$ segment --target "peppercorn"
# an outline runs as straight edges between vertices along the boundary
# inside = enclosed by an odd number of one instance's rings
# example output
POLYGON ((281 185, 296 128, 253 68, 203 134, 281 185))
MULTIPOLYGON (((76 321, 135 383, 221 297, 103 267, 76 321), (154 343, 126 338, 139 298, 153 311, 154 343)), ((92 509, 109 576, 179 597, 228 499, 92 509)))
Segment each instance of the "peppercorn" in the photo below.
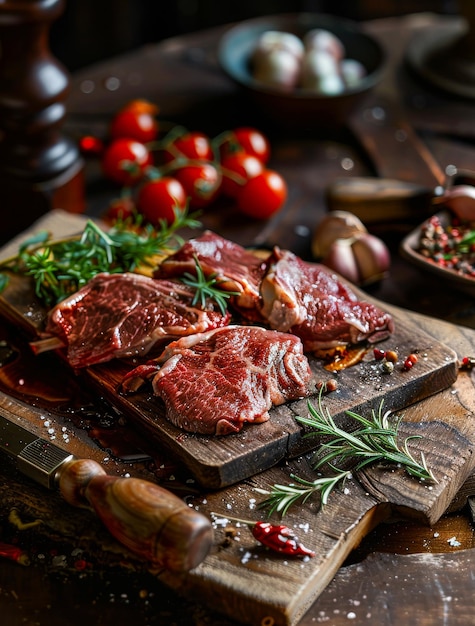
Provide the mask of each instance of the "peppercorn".
POLYGON ((382 362, 381 367, 382 372, 386 374, 390 374, 393 372, 394 368, 394 363, 390 361, 386 361, 386 360, 382 362))
POLYGON ((385 352, 385 359, 390 362, 395 363, 398 361, 398 356, 397 352, 393 350, 390 350, 385 352))

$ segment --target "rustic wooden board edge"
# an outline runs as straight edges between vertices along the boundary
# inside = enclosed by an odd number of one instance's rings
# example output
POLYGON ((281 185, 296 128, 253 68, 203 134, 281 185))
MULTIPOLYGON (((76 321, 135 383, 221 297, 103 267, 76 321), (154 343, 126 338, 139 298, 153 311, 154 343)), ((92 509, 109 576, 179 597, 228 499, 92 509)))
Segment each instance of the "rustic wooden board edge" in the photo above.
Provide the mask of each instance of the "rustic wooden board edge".
MULTIPOLYGON (((263 557, 264 578, 269 580, 264 593, 260 595, 260 576, 252 583, 244 577, 243 569, 249 568, 254 578, 257 569, 252 559, 246 563, 243 555, 236 559, 228 580, 217 573, 224 560, 222 555, 214 553, 207 558, 203 564, 183 578, 178 579, 166 573, 157 575, 161 581, 176 591, 192 598, 196 598, 233 619, 239 618, 243 623, 258 624, 267 618, 272 618, 275 626, 295 626, 303 614, 318 598, 353 547, 378 523, 389 515, 392 507, 384 498, 377 498, 376 494, 368 495, 367 485, 351 481, 349 494, 335 492, 328 506, 323 511, 310 507, 310 515, 318 515, 314 522, 316 528, 314 540, 311 535, 300 537, 311 548, 321 547, 318 553, 326 557, 316 563, 309 562, 304 564, 305 568, 311 571, 304 581, 293 587, 290 583, 302 571, 298 563, 288 567, 281 557, 270 557, 261 551, 258 556, 263 557), (288 576, 279 582, 276 575, 272 576, 274 566, 280 571, 283 566, 287 568, 288 576), (244 590, 239 596, 237 587, 229 584, 245 578, 239 589, 244 590), (332 516, 332 510, 344 511, 336 521, 332 516), (351 498, 349 507, 346 498, 342 507, 342 497, 351 498), (246 595, 246 584, 254 590, 246 595), (279 591, 279 601, 275 603, 275 591, 279 591)), ((241 491, 243 485, 236 485, 230 489, 205 495, 205 501, 195 500, 202 511, 206 513, 212 510, 228 510, 228 504, 235 508, 236 495, 241 491)), ((266 487, 277 478, 288 477, 288 472, 301 465, 300 460, 292 463, 291 467, 274 468, 252 480, 253 484, 266 487)), ((464 467, 452 484, 451 489, 458 490, 466 472, 473 471, 474 455, 470 451, 456 461, 464 467)), ((451 432, 456 440, 462 437, 457 429, 441 422, 442 436, 433 437, 428 443, 431 447, 434 441, 449 441, 451 432)), ((292 527, 301 517, 301 511, 285 520, 292 527)), ((463 399, 445 389, 443 395, 463 404, 463 399)), ((418 420, 408 423, 408 427, 422 428, 418 420)), ((431 396, 430 403, 437 404, 441 402, 437 396, 431 396)), ((444 449, 437 448, 437 454, 445 457, 444 449)), ((427 427, 431 427, 433 423, 422 423, 427 427)), ((432 502, 439 496, 434 492, 432 502)), ((446 482, 450 483, 450 476, 446 475, 446 482)))
MULTIPOLYGON (((216 439, 190 435, 172 425, 166 418, 162 406, 160 420, 160 437, 156 437, 157 445, 173 455, 191 472, 194 478, 205 488, 218 489, 246 479, 273 466, 286 457, 295 457, 318 446, 302 436, 306 433, 295 420, 295 416, 306 410, 306 399, 271 409, 273 418, 265 424, 246 426, 241 433, 227 436, 228 448, 220 451, 216 439)), ((457 374, 457 355, 449 348, 415 326, 410 332, 403 331, 382 343, 390 349, 397 341, 401 350, 421 349, 437 355, 430 361, 422 362, 411 372, 404 374, 405 381, 398 379, 399 372, 382 383, 377 382, 374 390, 370 390, 371 380, 367 388, 359 389, 357 381, 350 379, 354 373, 351 368, 338 372, 341 383, 339 393, 328 396, 328 404, 333 415, 345 421, 348 408, 362 413, 377 408, 383 399, 391 411, 400 410, 453 384, 457 374), (359 403, 351 398, 352 393, 355 399, 360 395, 372 395, 359 403), (340 402, 345 397, 347 404, 340 402)), ((122 370, 120 364, 110 363, 103 366, 88 368, 84 376, 110 404, 136 427, 152 437, 156 423, 155 408, 158 414, 161 406, 148 394, 131 397, 119 396, 117 392, 118 383, 117 372, 122 370)), ((31 302, 32 289, 16 276, 5 299, 0 295, 0 313, 16 324, 22 319, 22 327, 37 333, 40 318, 44 312, 31 302), (18 309, 9 300, 22 304, 18 309)), ((319 359, 310 359, 315 382, 325 377, 326 373, 319 359)), ((405 329, 404 312, 396 311, 393 315, 397 329, 405 329)), ((374 300, 361 292, 361 298, 369 301, 374 300)))
MULTIPOLYGON (((164 582, 179 592, 198 597, 217 610, 244 623, 255 625, 269 622, 277 626, 295 626, 328 585, 350 552, 372 529, 395 513, 418 518, 430 526, 437 522, 446 509, 438 504, 444 499, 450 498, 466 484, 473 484, 472 476, 475 464, 472 444, 456 429, 443 422, 409 423, 404 428, 405 437, 430 429, 431 435, 425 442, 425 451, 429 459, 434 454, 441 459, 447 459, 443 474, 426 502, 428 484, 409 477, 401 470, 396 470, 399 476, 394 487, 394 477, 391 471, 386 471, 387 481, 378 480, 373 474, 384 472, 381 468, 372 468, 363 472, 358 480, 351 479, 347 489, 335 491, 326 507, 314 509, 314 534, 307 534, 302 538, 307 546, 316 550, 318 560, 301 565, 283 561, 289 573, 274 577, 272 589, 267 587, 267 578, 272 579, 272 563, 265 554, 261 569, 252 560, 252 548, 244 544, 244 551, 249 550, 247 557, 243 557, 239 565, 239 550, 234 550, 235 562, 224 554, 214 553, 196 570, 180 581, 168 574, 164 574, 164 582), (258 571, 263 574, 263 585, 256 590, 246 591, 247 578, 244 571, 248 566, 254 574, 258 571), (308 574, 302 582, 294 572, 301 566, 308 574), (457 457, 452 453, 461 445, 465 446, 464 453, 457 457), (222 573, 225 561, 225 574, 216 578, 215 574, 218 563, 222 573), (411 509, 416 502, 416 511, 411 509)), ((206 508, 212 511, 215 506, 225 509, 222 515, 226 517, 226 507, 233 511, 233 494, 240 490, 238 486, 214 494, 207 494, 206 508)), ((288 474, 296 465, 285 468, 273 468, 259 479, 259 486, 288 474)), ((314 504, 310 503, 302 507, 306 511, 302 517, 309 521, 314 504)), ((295 523, 295 513, 290 513, 284 520, 292 527, 295 523)))
MULTIPOLYGON (((218 489, 246 479, 273 466, 286 457, 294 457, 312 450, 319 445, 310 438, 304 438, 305 430, 294 419, 296 415, 307 414, 307 401, 316 402, 317 395, 274 408, 271 412, 272 418, 264 424, 248 425, 239 433, 225 436, 228 448, 222 447, 219 438, 189 434, 174 426, 166 418, 162 404, 148 392, 127 396, 117 394, 119 363, 114 367, 89 368, 85 373, 88 382, 129 420, 184 464, 204 488, 218 489)), ((414 370, 403 373, 399 371, 390 376, 369 374, 365 371, 376 366, 372 362, 355 365, 366 368, 359 381, 351 380, 354 373, 347 370, 339 373, 341 383, 337 393, 326 396, 326 401, 333 415, 344 423, 351 424, 345 413, 349 409, 363 414, 373 409, 377 411, 383 399, 386 407, 394 412, 447 388, 455 382, 458 374, 458 357, 452 349, 436 340, 423 331, 414 329, 414 344, 424 346, 425 356, 414 370), (360 403, 355 403, 352 398, 362 398, 360 403)), ((318 380, 325 372, 317 360, 312 360, 314 379, 318 380)))
MULTIPOLYGON (((349 508, 348 515, 342 520, 335 532, 327 533, 319 529, 317 517, 331 515, 324 510, 315 511, 315 535, 302 538, 309 547, 318 547, 317 557, 304 562, 270 555, 258 547, 253 547, 252 540, 244 544, 241 566, 237 568, 239 549, 235 550, 234 561, 224 553, 215 552, 182 580, 168 573, 163 573, 161 580, 178 592, 193 597, 198 597, 217 610, 246 624, 256 625, 269 623, 275 626, 295 626, 301 618, 330 582, 356 543, 389 515, 390 509, 385 503, 380 504, 373 498, 365 493, 361 486, 355 485, 355 499, 349 508), (249 590, 249 581, 245 573, 247 567, 254 577, 259 570, 259 584, 249 590), (215 574, 218 565, 222 572, 224 563, 225 574, 216 579, 215 574), (284 575, 276 573, 283 568, 287 571, 284 575), (307 573, 302 581, 302 572, 307 573)), ((295 524, 295 518, 290 516, 289 525, 295 524)), ((216 503, 211 496, 209 503, 212 507, 216 503)))

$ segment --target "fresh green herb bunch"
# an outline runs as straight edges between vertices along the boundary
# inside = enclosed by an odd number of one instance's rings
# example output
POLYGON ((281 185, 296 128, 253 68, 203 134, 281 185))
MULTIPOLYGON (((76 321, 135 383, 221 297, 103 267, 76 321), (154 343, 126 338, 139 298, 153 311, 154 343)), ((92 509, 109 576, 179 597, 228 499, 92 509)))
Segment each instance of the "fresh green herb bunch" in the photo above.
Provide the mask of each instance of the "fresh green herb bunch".
POLYGON ((142 227, 119 222, 112 228, 106 232, 90 219, 87 223, 80 237, 63 241, 52 242, 49 233, 42 232, 31 238, 20 247, 19 254, 8 266, 11 270, 31 277, 34 283, 35 293, 42 303, 49 307, 53 306, 82 287, 96 275, 102 272, 119 273, 133 271, 142 266, 152 266, 151 258, 182 245, 183 241, 177 234, 178 230, 185 227, 196 228, 200 226, 199 222, 185 211, 176 211, 176 220, 169 225, 163 221, 158 229, 148 225, 142 227))
POLYGON ((295 482, 288 485, 275 484, 270 491, 256 489, 259 493, 268 496, 260 506, 270 508, 270 513, 276 511, 284 515, 292 505, 299 501, 306 502, 309 497, 316 492, 320 492, 322 505, 326 504, 331 491, 340 483, 345 481, 351 474, 371 464, 381 463, 399 464, 410 475, 421 480, 436 481, 422 453, 420 462, 412 455, 408 447, 408 442, 420 436, 407 437, 401 446, 398 441, 398 431, 401 418, 397 418, 390 423, 390 411, 384 412, 382 402, 378 411, 372 410, 370 419, 351 411, 345 412, 362 426, 351 432, 347 432, 337 426, 328 409, 322 406, 322 393, 319 393, 318 409, 308 401, 309 417, 296 417, 297 421, 313 429, 305 436, 330 436, 329 440, 322 444, 323 455, 314 464, 315 471, 327 465, 332 471, 332 476, 324 476, 312 481, 305 480, 294 475, 290 476, 295 482), (345 468, 338 468, 337 464, 344 465, 345 468), (350 463, 352 469, 346 469, 350 463))
POLYGON ((225 314, 227 307, 227 299, 234 295, 239 295, 238 292, 223 291, 218 285, 227 282, 226 279, 220 279, 216 273, 214 273, 207 277, 202 268, 196 255, 194 258, 195 263, 196 275, 187 272, 179 279, 185 284, 195 289, 195 294, 192 303, 193 307, 199 303, 203 309, 206 305, 206 300, 210 299, 216 303, 223 315, 225 314))

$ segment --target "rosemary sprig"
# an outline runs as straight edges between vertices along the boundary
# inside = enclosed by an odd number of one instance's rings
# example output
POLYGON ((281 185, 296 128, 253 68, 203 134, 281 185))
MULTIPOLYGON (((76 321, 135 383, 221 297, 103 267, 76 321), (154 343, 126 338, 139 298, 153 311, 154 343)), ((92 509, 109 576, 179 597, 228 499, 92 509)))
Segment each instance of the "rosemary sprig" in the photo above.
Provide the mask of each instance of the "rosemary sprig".
POLYGON ((257 487, 255 491, 263 495, 269 496, 259 505, 262 508, 269 508, 269 515, 275 512, 281 513, 283 517, 293 505, 300 501, 304 504, 314 493, 320 492, 322 505, 327 504, 329 495, 338 484, 343 481, 351 475, 350 470, 336 470, 334 475, 329 477, 321 477, 313 481, 309 481, 292 474, 290 478, 302 486, 291 483, 287 485, 277 484, 273 484, 271 492, 257 487))
POLYGON ((327 407, 323 408, 320 393, 318 403, 318 411, 309 401, 308 405, 309 417, 296 417, 297 421, 313 428, 315 432, 307 434, 311 436, 317 435, 330 435, 334 439, 321 445, 330 451, 315 464, 316 469, 337 459, 343 461, 355 459, 359 459, 354 468, 355 472, 372 463, 381 462, 400 464, 410 475, 423 480, 436 480, 428 468, 423 453, 421 453, 421 460, 417 461, 411 453, 408 447, 408 443, 411 439, 420 438, 420 436, 407 437, 401 447, 398 442, 398 432, 401 418, 396 418, 392 425, 389 420, 390 411, 383 412, 382 401, 377 412, 372 408, 369 419, 350 410, 345 413, 363 426, 351 432, 347 432, 336 425, 327 407))
POLYGON ((260 506, 285 515, 291 506, 300 500, 304 504, 313 493, 320 492, 322 505, 326 504, 333 489, 353 473, 367 466, 378 462, 396 464, 402 466, 408 474, 416 478, 437 482, 426 463, 423 453, 419 462, 408 449, 408 441, 420 436, 407 437, 401 446, 398 442, 398 431, 401 418, 395 419, 393 423, 389 421, 390 411, 383 412, 383 402, 377 411, 371 410, 371 417, 367 418, 352 411, 345 412, 362 426, 351 432, 347 432, 337 426, 327 407, 323 408, 321 392, 318 401, 318 409, 308 401, 309 417, 296 417, 297 421, 314 429, 305 436, 328 436, 332 439, 321 444, 322 449, 329 451, 316 461, 314 465, 315 471, 326 465, 333 470, 332 475, 320 477, 311 482, 291 474, 291 479, 296 482, 287 485, 275 484, 270 491, 259 489, 255 491, 267 496, 260 506), (352 469, 343 469, 334 465, 340 463, 347 467, 350 461, 352 469))
POLYGON ((238 292, 225 291, 219 288, 220 284, 227 282, 225 278, 219 278, 217 272, 206 277, 202 267, 196 255, 194 258, 196 275, 186 272, 180 279, 183 283, 195 289, 195 293, 192 302, 193 307, 199 303, 201 308, 205 308, 207 298, 215 302, 223 315, 227 312, 227 300, 234 295, 239 295, 238 292))
POLYGON ((172 224, 161 222, 157 229, 149 225, 118 223, 106 232, 90 219, 87 223, 80 237, 64 241, 52 242, 48 233, 43 232, 36 235, 24 243, 20 248, 18 257, 7 265, 11 270, 32 277, 36 296, 47 306, 53 306, 84 285, 100 272, 118 273, 134 271, 141 266, 154 267, 153 258, 184 243, 177 233, 183 227, 196 228, 200 226, 199 222, 186 211, 175 210, 176 218, 172 224))

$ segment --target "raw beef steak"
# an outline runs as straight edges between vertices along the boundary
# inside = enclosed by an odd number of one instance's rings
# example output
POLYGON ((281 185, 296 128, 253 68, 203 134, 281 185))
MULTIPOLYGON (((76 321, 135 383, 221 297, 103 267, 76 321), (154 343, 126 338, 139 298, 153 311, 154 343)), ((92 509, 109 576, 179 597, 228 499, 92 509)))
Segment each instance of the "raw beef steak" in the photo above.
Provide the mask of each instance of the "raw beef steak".
POLYGON ((269 420, 269 408, 310 394, 311 372, 308 361, 303 352, 301 341, 293 335, 269 330, 254 326, 230 326, 201 334, 183 338, 169 344, 155 362, 137 368, 127 375, 123 384, 125 390, 137 388, 137 379, 152 378, 153 392, 165 402, 167 418, 175 425, 189 432, 216 435, 223 435, 240 431, 244 423, 259 423, 269 420))
POLYGON ((327 268, 321 265, 307 263, 289 251, 285 251, 275 248, 268 262, 268 268, 261 284, 262 308, 261 313, 271 328, 295 334, 303 341, 305 352, 315 352, 319 350, 359 343, 364 340, 374 342, 387 338, 394 330, 392 317, 371 303, 362 300, 332 272, 327 268))
POLYGON ((210 231, 205 231, 201 237, 189 240, 175 253, 163 261, 158 269, 156 276, 160 278, 181 277, 185 272, 196 274, 195 258, 199 263, 204 273, 208 277, 214 274, 220 282, 219 287, 226 291, 238 293, 231 301, 233 307, 247 319, 253 321, 262 321, 259 315, 260 285, 265 269, 265 263, 255 255, 241 246, 210 231))
POLYGON ((213 309, 211 303, 206 311, 191 305, 195 291, 178 281, 153 279, 139 274, 126 273, 122 274, 99 274, 77 292, 63 301, 52 310, 47 321, 46 332, 59 338, 67 349, 67 358, 72 367, 79 368, 117 358, 147 353, 158 340, 171 339, 227 325, 230 319, 230 314, 223 315, 213 309))

